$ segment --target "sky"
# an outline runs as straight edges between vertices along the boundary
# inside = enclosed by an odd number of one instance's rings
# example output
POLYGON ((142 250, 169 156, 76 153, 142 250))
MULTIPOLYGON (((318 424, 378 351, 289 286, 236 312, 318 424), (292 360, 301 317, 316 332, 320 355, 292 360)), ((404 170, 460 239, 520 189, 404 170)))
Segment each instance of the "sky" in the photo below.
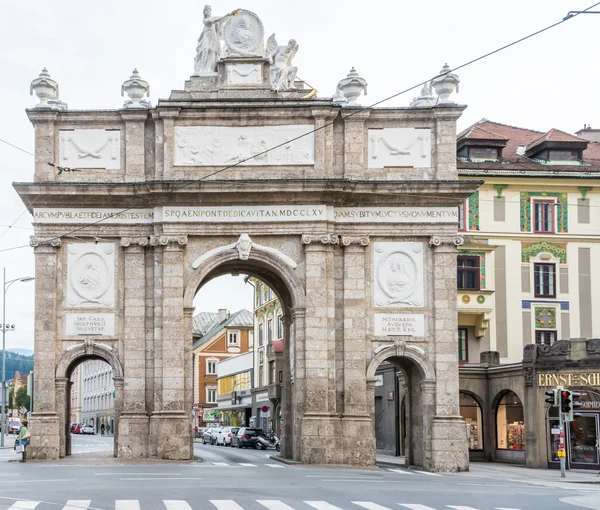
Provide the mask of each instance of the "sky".
MULTIPOLYGON (((274 32, 280 45, 294 37, 300 45, 294 61, 299 77, 318 90, 321 97, 330 97, 352 66, 368 81, 368 95, 359 100, 365 107, 434 76, 446 62, 453 68, 562 19, 571 10, 582 10, 593 4, 593 0, 451 0, 375 0, 367 3, 354 0, 304 0, 300 2, 272 0, 227 1, 212 4, 214 16, 242 8, 255 12, 262 20, 266 39, 274 32)), ((202 29, 203 2, 188 0, 106 0, 94 3, 84 0, 29 1, 0 0, 0 138, 32 153, 34 132, 24 110, 38 103, 29 93, 29 84, 46 66, 60 87, 60 97, 72 109, 113 109, 122 106, 121 85, 136 67, 150 84, 152 104, 169 96, 172 89, 180 89, 192 73, 197 39, 202 29)), ((600 67, 597 61, 600 15, 581 15, 547 32, 456 72, 461 80, 459 93, 453 96, 455 101, 469 106, 458 123, 461 130, 482 118, 543 131, 555 127, 572 133, 585 125, 600 126, 598 90, 600 67)), ((10 230, 6 228, 25 210, 11 183, 33 180, 33 157, 0 142, 0 250, 29 243, 31 216, 25 212, 10 230)), ((17 282, 7 290, 6 323, 16 324, 16 331, 6 333, 7 347, 33 348, 34 284, 17 282)), ((251 306, 251 290, 239 279, 215 280, 204 290, 210 298, 197 297, 201 307, 235 310, 251 306)), ((0 267, 6 267, 7 280, 35 274, 32 248, 0 252, 0 267)), ((408 106, 418 89, 392 99, 380 106, 408 106)))

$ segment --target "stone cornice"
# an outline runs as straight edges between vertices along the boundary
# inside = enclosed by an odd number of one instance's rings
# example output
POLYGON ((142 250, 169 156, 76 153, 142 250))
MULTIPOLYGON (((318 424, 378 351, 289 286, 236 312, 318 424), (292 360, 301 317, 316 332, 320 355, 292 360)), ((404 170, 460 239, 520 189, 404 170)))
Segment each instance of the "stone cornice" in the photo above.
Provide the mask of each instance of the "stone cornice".
POLYGON ((353 245, 359 245, 365 247, 369 245, 370 241, 369 236, 365 235, 366 236, 341 236, 341 244, 346 247, 353 245))
POLYGON ((309 245, 312 243, 320 243, 326 245, 339 245, 339 236, 333 234, 325 233, 323 234, 303 234, 301 239, 301 243, 305 245, 309 245))

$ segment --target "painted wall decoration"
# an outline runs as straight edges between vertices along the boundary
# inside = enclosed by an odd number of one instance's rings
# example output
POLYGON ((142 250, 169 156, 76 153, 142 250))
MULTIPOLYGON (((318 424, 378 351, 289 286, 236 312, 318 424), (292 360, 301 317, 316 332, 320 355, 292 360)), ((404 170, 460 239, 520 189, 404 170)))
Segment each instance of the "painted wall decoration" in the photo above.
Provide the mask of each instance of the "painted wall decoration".
POLYGON ((522 242, 522 262, 525 263, 529 262, 532 257, 535 257, 542 252, 549 253, 560 260, 560 263, 565 264, 567 263, 567 243, 553 243, 546 241, 539 241, 541 242, 531 243, 522 242))
POLYGON ((86 129, 76 129, 60 131, 59 140, 60 165, 73 168, 88 168, 119 169, 121 165, 120 158, 120 130, 86 129))
POLYGON ((480 288, 485 290, 486 286, 486 262, 485 258, 486 254, 485 252, 471 251, 463 251, 459 251, 459 255, 468 256, 478 256, 480 260, 480 288))
POLYGON ((548 307, 535 307, 535 329, 556 329, 556 309, 548 307))
POLYGON ((67 294, 67 306, 94 307, 113 307, 115 300, 114 284, 115 258, 115 245, 111 243, 90 244, 86 243, 69 243, 68 248, 67 294))
POLYGON ((468 230, 479 230, 479 191, 475 191, 468 199, 468 230))
POLYGON ((382 242, 374 244, 374 291, 375 305, 379 307, 424 307, 423 244, 416 242, 382 242))
POLYGON ((568 232, 568 197, 567 193, 557 192, 520 192, 520 228, 522 232, 532 232, 531 203, 531 197, 550 198, 557 198, 556 213, 556 227, 558 233, 568 232))
POLYGON ((368 153, 368 168, 399 167, 417 167, 429 168, 431 164, 431 133, 429 128, 418 129, 414 128, 385 128, 381 129, 368 129, 369 140, 368 153))
POLYGON ((306 134, 313 130, 314 125, 304 125, 256 126, 237 127, 231 126, 175 126, 175 137, 174 165, 182 166, 215 166, 237 164, 248 166, 275 165, 314 165, 314 133, 306 134), (282 146, 264 154, 260 153, 281 144, 282 146), (307 135, 290 143, 286 142, 302 135, 307 135), (261 154, 251 159, 244 160, 258 154, 261 154))

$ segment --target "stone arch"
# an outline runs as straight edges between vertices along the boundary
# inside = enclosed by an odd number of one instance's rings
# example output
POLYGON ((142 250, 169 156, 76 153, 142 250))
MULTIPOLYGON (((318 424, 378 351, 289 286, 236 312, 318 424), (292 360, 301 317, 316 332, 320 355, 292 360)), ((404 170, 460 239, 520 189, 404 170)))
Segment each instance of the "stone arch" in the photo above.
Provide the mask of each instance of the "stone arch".
POLYGON ((416 346, 407 345, 403 342, 399 342, 390 346, 383 346, 376 350, 376 354, 372 359, 367 369, 367 380, 374 379, 376 370, 381 363, 387 359, 394 357, 399 357, 408 359, 415 363, 418 368, 423 381, 435 381, 436 377, 434 368, 422 349, 416 346))
POLYGON ((476 393, 470 390, 466 390, 461 388, 460 390, 459 388, 459 393, 463 393, 471 397, 475 400, 482 410, 482 412, 485 407, 484 406, 484 401, 482 397, 481 397, 476 393))
POLYGON ((76 346, 64 352, 57 366, 55 376, 57 378, 68 378, 74 363, 81 358, 85 359, 96 358, 100 358, 107 362, 112 367, 115 378, 122 378, 124 373, 122 365, 118 358, 109 346, 91 341, 76 346))
MULTIPOLYGON (((517 392, 512 389, 504 388, 496 393, 491 402, 491 412, 492 424, 491 422, 492 430, 492 442, 496 450, 495 458, 498 459, 498 450, 508 450, 508 444, 502 445, 499 435, 500 433, 498 416, 500 408, 500 404, 505 396, 510 393, 513 393, 519 401, 523 415, 523 424, 526 432, 528 424, 525 420, 523 399, 522 399, 517 392)), ((499 460, 508 460, 502 458, 499 460)), ((522 460, 524 463, 524 457, 522 460)), ((515 460, 514 458, 509 460, 515 460)))

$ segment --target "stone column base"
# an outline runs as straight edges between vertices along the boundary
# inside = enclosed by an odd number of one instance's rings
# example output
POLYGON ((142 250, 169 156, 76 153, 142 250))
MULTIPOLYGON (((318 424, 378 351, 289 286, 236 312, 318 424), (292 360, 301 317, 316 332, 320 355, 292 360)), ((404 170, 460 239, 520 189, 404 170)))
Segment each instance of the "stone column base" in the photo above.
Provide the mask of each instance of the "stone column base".
POLYGON ((300 461, 305 464, 343 464, 344 441, 342 435, 341 421, 339 416, 326 413, 306 413, 301 420, 300 451, 300 461))
POLYGON ((147 415, 142 413, 129 413, 125 412, 120 415, 117 437, 114 439, 117 443, 116 448, 118 458, 127 459, 148 458, 149 453, 149 419, 147 415))
POLYGON ((159 411, 152 414, 152 420, 156 420, 157 429, 156 432, 156 441, 157 447, 156 454, 157 458, 165 460, 192 460, 194 457, 193 444, 193 440, 190 423, 190 414, 184 411, 159 411))
POLYGON ((431 430, 431 452, 430 465, 423 467, 435 472, 448 472, 469 471, 469 465, 466 429, 463 419, 459 416, 435 416, 432 423, 431 430))
POLYGON ((346 414, 342 417, 341 426, 343 441, 343 465, 370 466, 375 466, 376 462, 376 450, 374 426, 370 416, 364 414, 350 415, 346 414))
POLYGON ((60 456, 60 423, 57 413, 37 413, 33 412, 28 424, 28 428, 32 436, 27 451, 28 460, 57 460, 60 456))

